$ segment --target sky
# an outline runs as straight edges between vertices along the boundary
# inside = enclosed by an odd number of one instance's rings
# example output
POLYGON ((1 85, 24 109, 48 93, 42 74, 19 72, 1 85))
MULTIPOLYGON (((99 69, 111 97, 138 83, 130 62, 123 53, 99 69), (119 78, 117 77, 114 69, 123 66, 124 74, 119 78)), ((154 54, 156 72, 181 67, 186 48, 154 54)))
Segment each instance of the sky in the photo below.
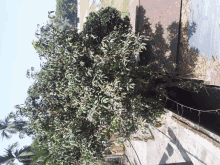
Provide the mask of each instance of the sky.
MULTIPOLYGON (((56 7, 56 0, 0 0, 0 20, 1 24, 0 29, 0 75, 1 79, 0 84, 0 120, 4 120, 7 115, 11 112, 15 112, 17 110, 13 106, 20 104, 24 104, 27 97, 27 92, 28 88, 33 84, 33 80, 26 78, 26 73, 28 69, 35 68, 35 71, 40 71, 40 60, 38 55, 35 50, 31 44, 32 40, 37 40, 35 33, 37 29, 37 24, 40 24, 40 27, 46 24, 49 20, 48 15, 48 11, 55 11, 56 7)), ((4 148, 8 148, 8 145, 12 145, 12 143, 19 142, 19 149, 26 145, 30 145, 32 141, 31 137, 25 136, 24 140, 19 138, 18 134, 13 136, 10 140, 0 138, 0 155, 6 155, 4 148)), ((17 160, 13 162, 19 165, 23 165, 20 162, 19 164, 17 160)))

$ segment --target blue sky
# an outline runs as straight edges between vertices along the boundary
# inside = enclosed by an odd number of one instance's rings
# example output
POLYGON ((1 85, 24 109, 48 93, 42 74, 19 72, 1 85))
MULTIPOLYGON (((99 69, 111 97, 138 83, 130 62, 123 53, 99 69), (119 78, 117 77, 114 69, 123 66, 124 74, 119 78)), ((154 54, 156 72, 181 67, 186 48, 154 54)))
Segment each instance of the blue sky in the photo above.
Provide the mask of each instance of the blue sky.
MULTIPOLYGON (((36 72, 40 70, 40 60, 38 55, 35 50, 31 44, 32 40, 38 40, 35 36, 35 32, 37 29, 37 24, 40 24, 40 27, 46 24, 49 20, 48 15, 48 11, 54 11, 56 7, 56 0, 0 0, 0 20, 1 24, 0 29, 0 75, 1 79, 0 86, 0 101, 1 105, 0 112, 0 119, 4 119, 11 112, 16 111, 13 107, 18 104, 23 104, 27 96, 27 91, 33 80, 26 78, 26 71, 32 67, 34 67, 36 72)), ((19 149, 25 145, 30 145, 32 141, 31 137, 27 137, 23 139, 19 139, 18 134, 13 136, 10 140, 0 138, 0 155, 5 155, 4 148, 8 148, 8 145, 18 141, 20 145, 19 149)), ((15 163, 21 164, 16 159, 15 163)))

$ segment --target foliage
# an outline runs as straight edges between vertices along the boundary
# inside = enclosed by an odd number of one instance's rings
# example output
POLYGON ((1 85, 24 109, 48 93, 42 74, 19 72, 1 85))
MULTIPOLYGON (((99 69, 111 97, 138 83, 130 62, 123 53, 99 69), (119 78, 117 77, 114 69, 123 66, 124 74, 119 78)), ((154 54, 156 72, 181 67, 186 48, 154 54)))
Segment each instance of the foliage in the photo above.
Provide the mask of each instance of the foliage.
MULTIPOLYGON (((31 148, 37 150, 32 157, 32 162, 43 162, 43 164, 88 164, 97 160, 102 160, 104 155, 112 144, 110 138, 113 133, 121 138, 115 139, 124 142, 138 127, 144 120, 148 122, 153 122, 163 113, 162 106, 163 101, 161 93, 165 91, 166 84, 170 82, 170 77, 152 69, 151 62, 147 65, 141 65, 136 61, 137 57, 142 50, 146 49, 145 44, 147 37, 132 34, 130 28, 123 33, 122 23, 110 30, 106 30, 99 34, 90 32, 88 27, 84 26, 86 30, 79 34, 75 31, 61 27, 51 17, 51 23, 40 28, 41 32, 39 40, 34 43, 35 48, 38 53, 40 58, 43 57, 47 61, 43 63, 41 71, 33 73, 31 77, 36 81, 28 88, 28 96, 23 107, 17 107, 19 115, 28 117, 31 124, 28 126, 29 130, 33 130, 34 140, 31 148), (98 36, 98 43, 90 42, 98 36)), ((28 69, 26 77, 30 78, 30 72, 28 69)), ((111 12, 110 8, 101 10, 111 12)))
MULTIPOLYGON (((42 57, 44 56, 44 52, 48 47, 48 45, 46 44, 41 44, 45 39, 48 44, 52 38, 53 40, 54 36, 51 32, 50 33, 49 27, 46 26, 45 28, 41 27, 40 30, 40 32, 45 34, 46 37, 44 37, 40 35, 38 29, 37 32, 35 34, 37 38, 39 38, 38 42, 33 40, 32 43, 33 46, 36 51, 37 49, 38 55, 39 53, 39 58, 42 60, 41 56, 42 57)), ((71 30, 75 35, 79 35, 74 32, 74 28, 71 27, 73 26, 69 23, 68 19, 64 19, 62 18, 58 20, 57 18, 53 19, 50 19, 49 23, 54 25, 57 29, 58 30, 62 32, 67 30, 71 30)), ((56 36, 60 39, 64 39, 62 38, 67 37, 67 34, 65 37, 62 33, 58 36, 56 36)), ((76 39, 72 38, 71 42, 74 42, 75 40, 76 39)), ((68 47, 68 51, 70 48, 71 47, 68 47)), ((29 72, 28 70, 28 72, 27 75, 29 72)), ((73 35, 72 36, 73 38, 73 35)))
POLYGON ((60 19, 63 18, 68 19, 69 23, 74 26, 76 27, 77 25, 77 0, 56 0, 56 9, 55 16, 56 14, 56 19, 60 19))
POLYGON ((16 143, 13 144, 8 147, 8 149, 6 149, 6 152, 7 154, 3 156, 0 156, 0 163, 6 163, 6 165, 11 164, 13 163, 15 159, 18 159, 18 161, 23 163, 25 164, 29 164, 31 163, 31 159, 30 159, 33 155, 32 151, 33 151, 30 146, 28 147, 26 146, 22 148, 24 149, 17 150, 17 148, 14 152, 14 150, 18 145, 17 141, 16 143))
POLYGON ((24 138, 24 135, 27 134, 28 136, 32 134, 33 134, 33 130, 28 129, 27 126, 29 123, 29 122, 21 120, 22 119, 18 119, 16 115, 12 112, 8 115, 9 116, 5 118, 5 121, 0 120, 0 127, 2 140, 5 136, 6 139, 10 139, 12 134, 17 134, 19 131, 19 138, 24 138), (14 118, 14 122, 9 121, 11 120, 9 119, 14 118))
POLYGON ((40 45, 45 47, 44 56, 47 60, 40 73, 35 73, 34 77, 37 81, 28 89, 28 97, 25 103, 26 107, 23 109, 23 113, 30 118, 32 124, 31 128, 35 130, 37 135, 41 135, 45 136, 45 140, 38 142, 38 147, 45 150, 48 149, 51 157, 50 161, 54 164, 64 161, 72 162, 80 160, 87 160, 95 158, 102 158, 104 152, 111 144, 109 140, 112 133, 119 134, 124 140, 129 137, 131 133, 135 131, 138 125, 142 120, 142 114, 148 114, 148 118, 155 118, 162 112, 158 103, 152 99, 147 99, 142 96, 140 92, 145 90, 143 88, 135 92, 135 86, 146 86, 152 75, 151 75, 149 66, 145 67, 138 67, 135 57, 144 46, 142 43, 145 37, 135 36, 130 33, 119 34, 116 29, 101 41, 101 45, 97 45, 103 51, 103 55, 96 54, 90 49, 84 46, 87 41, 87 37, 83 36, 83 41, 79 41, 75 43, 71 42, 72 36, 77 39, 77 34, 71 31, 58 31, 51 23, 50 28, 54 38, 49 40, 48 36, 42 30, 40 45), (72 52, 69 52, 67 48, 72 46, 72 52), (58 37, 62 35, 62 39, 58 37))
MULTIPOLYGON (((10 139, 11 137, 11 135, 19 133, 19 137, 20 139, 24 138, 24 136, 25 134, 29 136, 33 134, 34 134, 34 130, 29 129, 28 126, 30 123, 19 118, 19 113, 17 112, 16 114, 12 112, 5 118, 5 120, 4 121, 0 120, 0 128, 2 139, 5 137, 6 139, 10 139), (9 120, 14 119, 13 123, 9 120)), ((30 157, 33 156, 33 152, 36 152, 30 146, 26 146, 19 150, 14 151, 14 148, 18 146, 18 144, 17 142, 7 148, 6 150, 7 154, 3 156, 0 156, 0 163, 12 164, 16 158, 19 162, 21 162, 26 164, 30 164, 31 160, 30 157)), ((20 108, 17 104, 16 108, 20 108)))
MULTIPOLYGON (((119 33, 121 34, 131 32, 131 28, 129 16, 125 16, 124 18, 121 18, 121 12, 119 11, 115 8, 109 6, 105 8, 101 8, 98 12, 90 12, 88 18, 87 16, 86 21, 83 25, 83 29, 82 33, 85 37, 86 34, 88 34, 88 40, 90 45, 94 45, 101 44, 102 39, 113 31, 115 26, 116 26, 119 33), (94 35, 95 38, 92 38, 91 35, 94 35)), ((99 54, 101 52, 100 50, 99 54)))

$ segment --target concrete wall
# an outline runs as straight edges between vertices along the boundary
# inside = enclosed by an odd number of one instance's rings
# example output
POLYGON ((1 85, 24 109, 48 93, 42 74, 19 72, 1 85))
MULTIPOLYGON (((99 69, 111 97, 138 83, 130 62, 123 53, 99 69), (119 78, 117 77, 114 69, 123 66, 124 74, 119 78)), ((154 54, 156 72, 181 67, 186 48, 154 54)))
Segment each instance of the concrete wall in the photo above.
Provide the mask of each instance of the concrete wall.
POLYGON ((182 0, 183 4, 182 9, 182 19, 181 24, 182 22, 181 37, 181 65, 182 71, 181 69, 181 74, 187 77, 192 77, 203 80, 207 83, 205 84, 215 85, 220 86, 220 79, 219 75, 220 71, 220 65, 219 56, 220 48, 218 39, 220 35, 219 20, 219 15, 220 11, 219 10, 220 4, 218 0, 211 0, 207 1, 203 0, 182 0))
POLYGON ((130 3, 133 5, 130 10, 134 9, 136 6, 136 14, 133 14, 131 20, 132 25, 135 30, 135 32, 139 32, 141 35, 145 35, 150 37, 150 44, 157 50, 149 54, 159 57, 157 61, 159 67, 161 66, 167 71, 175 71, 176 62, 177 46, 179 26, 180 14, 180 0, 156 0, 152 1, 146 0, 130 0, 130 3), (135 20, 135 24, 134 21, 132 21, 135 20))
POLYGON ((204 80, 206 84, 213 85, 220 85, 220 54, 219 56, 220 48, 218 39, 220 35, 220 24, 219 13, 220 1, 216 0, 211 0, 207 1, 203 0, 156 0, 152 1, 146 0, 130 0, 129 11, 131 14, 131 23, 133 27, 133 31, 150 36, 153 43, 157 50, 156 55, 161 57, 162 60, 158 61, 159 65, 164 65, 165 71, 171 71, 175 69, 176 65, 176 60, 180 62, 179 68, 180 68, 179 72, 182 77, 193 78, 204 80), (180 34, 180 39, 179 50, 177 53, 178 43, 178 34, 180 34), (179 30, 179 22, 181 26, 181 30, 179 30), (181 23, 180 21, 180 13, 181 15, 181 23), (179 51, 179 56, 176 55, 179 51))
MULTIPOLYGON (((167 110, 167 113, 162 116, 160 120, 163 124, 162 126, 157 128, 151 126, 145 128, 151 135, 151 139, 144 141, 131 140, 131 145, 127 142, 128 146, 126 148, 126 154, 130 162, 139 165, 139 164, 146 165, 159 165, 173 163, 185 163, 197 165, 219 165, 220 159, 220 137, 189 121, 167 110)), ((129 164, 129 162, 125 160, 125 164, 129 164)))

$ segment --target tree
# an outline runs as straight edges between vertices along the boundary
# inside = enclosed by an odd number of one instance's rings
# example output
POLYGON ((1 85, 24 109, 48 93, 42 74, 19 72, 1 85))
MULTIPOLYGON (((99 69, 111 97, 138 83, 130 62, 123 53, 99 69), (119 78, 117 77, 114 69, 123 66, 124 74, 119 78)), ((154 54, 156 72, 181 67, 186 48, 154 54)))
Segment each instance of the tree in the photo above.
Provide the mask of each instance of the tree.
POLYGON ((55 14, 57 19, 65 18, 68 19, 69 23, 75 27, 77 26, 77 0, 56 0, 56 10, 55 14))
MULTIPOLYGON (((34 134, 34 131, 28 128, 28 125, 30 125, 30 123, 19 118, 20 117, 18 113, 14 114, 16 113, 11 112, 5 119, 5 121, 0 120, 0 127, 2 138, 10 139, 11 137, 11 135, 19 133, 19 137, 20 139, 24 138, 24 136, 25 134, 29 136, 34 134), (14 118, 14 122, 9 121, 14 118)), ((30 147, 32 146, 26 146, 22 148, 24 149, 16 150, 17 151, 13 152, 13 149, 18 146, 18 142, 17 142, 10 146, 9 145, 7 150, 6 148, 7 155, 1 156, 0 157, 0 163, 5 163, 10 164, 8 163, 13 163, 15 159, 18 159, 18 161, 26 164, 30 164, 31 162, 31 161, 30 157, 34 155, 32 154, 37 151, 32 148, 30 147)), ((18 104, 16 107, 19 108, 18 104)))
MULTIPOLYGON (((45 161, 45 159, 42 159, 42 156, 46 157, 49 154, 43 150, 36 149, 35 145, 37 145, 34 143, 29 146, 25 146, 23 149, 17 150, 14 153, 13 150, 16 146, 17 148, 18 142, 16 142, 16 143, 10 146, 9 145, 7 150, 6 148, 7 155, 1 156, 0 157, 0 163, 5 163, 10 164, 8 163, 13 163, 15 159, 18 159, 18 161, 24 163, 25 165, 32 164, 36 164, 41 163, 45 161), (37 156, 37 160, 36 162, 36 158, 37 156)), ((8 140, 12 137, 7 133, 14 134, 15 134, 19 132, 19 137, 20 139, 24 138, 25 133, 27 136, 34 135, 34 131, 30 129, 29 128, 30 123, 17 118, 22 117, 18 114, 20 113, 14 113, 12 112, 6 117, 5 122, 1 121, 0 123, 0 127, 2 131, 2 140, 5 136, 8 140), (10 119, 14 119, 15 121, 11 124, 10 119)), ((40 142, 44 140, 44 136, 40 136, 36 135, 38 136, 33 136, 32 139, 38 139, 40 142)), ((19 108, 18 104, 15 108, 19 108)))
MULTIPOLYGON (((102 39, 108 35, 110 34, 110 32, 114 31, 115 26, 116 27, 119 33, 122 34, 126 33, 131 32, 132 27, 130 23, 130 19, 127 15, 123 18, 121 18, 121 12, 119 11, 115 8, 108 6, 110 7, 102 8, 97 12, 91 12, 87 18, 86 21, 83 26, 83 31, 80 33, 85 36, 88 35, 88 45, 94 45, 101 44, 102 39), (90 36, 93 35, 94 37, 90 36)), ((95 53, 99 53, 99 55, 102 51, 96 49, 96 46, 94 49, 95 53)))
MULTIPOLYGON (((0 127, 2 139, 5 137, 10 140, 12 134, 15 134, 19 132, 19 138, 24 138, 25 134, 29 136, 34 134, 34 130, 29 129, 30 122, 25 121, 20 119, 18 121, 18 118, 22 116, 19 115, 19 111, 15 114, 12 111, 5 119, 5 121, 0 121, 0 127), (10 122, 10 118, 15 120, 14 122, 10 122)), ((1 156, 1 160, 0 158, 1 163, 6 162, 14 161, 16 158, 21 162, 26 163, 32 160, 27 160, 27 162, 22 159, 26 158, 27 159, 34 155, 33 154, 34 153, 39 156, 39 158, 42 156, 42 150, 39 150, 34 147, 34 143, 30 146, 28 146, 28 149, 32 148, 32 154, 31 156, 26 153, 27 149, 21 149, 17 154, 13 153, 17 156, 8 157, 8 155, 4 156, 1 156), (41 152, 41 156, 38 155, 40 155, 41 152)), ((62 31, 66 29, 72 29, 72 26, 69 24, 67 19, 60 19, 59 22, 57 18, 55 22, 55 20, 51 21, 62 31)), ((47 48, 41 46, 41 48, 36 44, 39 44, 35 41, 32 41, 32 44, 36 50, 40 51, 43 55, 43 51, 47 48)), ((8 150, 7 148, 7 153, 12 153, 12 149, 10 145, 8 150)), ((48 28, 42 29, 44 28, 41 28, 41 32, 48 32, 48 28)), ((14 106, 21 111, 20 112, 22 115, 22 107, 21 109, 19 105, 14 106)), ((39 141, 43 141, 43 136, 37 136, 39 139, 39 141)), ((38 158, 38 163, 44 161, 44 159, 40 159, 40 162, 38 158)), ((29 73, 31 72, 27 71, 27 75, 30 76, 29 73)), ((32 66, 31 70, 34 71, 34 69, 32 66)), ((16 145, 11 145, 15 147, 17 146, 17 142, 16 145)), ((37 37, 38 36, 40 34, 36 33, 37 37)), ((44 151, 44 156, 48 155, 47 154, 46 155, 44 151)), ((47 14, 51 14, 53 12, 51 12, 47 14)), ((31 74, 31 77, 33 77, 33 74, 31 74)), ((34 140, 37 137, 33 137, 34 140)), ((32 158, 36 158, 36 155, 35 157, 32 158)))
POLYGON ((27 127, 29 123, 29 122, 21 120, 19 119, 18 121, 16 114, 15 115, 12 111, 5 119, 5 121, 0 120, 0 128, 2 139, 5 137, 6 139, 10 139, 11 137, 11 135, 16 134, 19 132, 19 137, 22 138, 24 137, 24 134, 27 134, 28 136, 32 134, 33 134, 33 130, 28 129, 27 127), (14 118, 15 120, 12 124, 10 120, 11 119, 14 118))
MULTIPOLYGON (((136 58, 142 50, 147 48, 143 42, 147 40, 146 36, 133 35, 130 28, 127 32, 120 31, 122 25, 116 26, 110 31, 101 33, 97 43, 90 41, 96 38, 95 33, 83 32, 79 34, 73 30, 61 29, 53 22, 45 27, 41 27, 41 37, 35 44, 38 53, 47 60, 42 67, 41 71, 34 73, 32 77, 35 81, 32 86, 28 89, 28 96, 23 107, 18 108, 19 115, 28 117, 31 123, 30 127, 34 132, 35 139, 33 145, 37 151, 31 160, 35 161, 42 156, 45 163, 54 164, 59 164, 64 163, 74 164, 94 162, 96 160, 102 160, 105 153, 107 153, 112 145, 110 138, 113 133, 116 135, 116 139, 123 143, 130 137, 144 121, 153 122, 164 113, 162 109, 163 107, 162 94, 165 90, 166 84, 172 80, 160 70, 154 71, 150 62, 148 65, 138 65, 136 58), (149 89, 153 90, 154 94, 151 94, 149 89), (98 53, 94 47, 97 47, 98 53)), ((31 78, 28 71, 27 77, 31 78)), ((111 11, 109 7, 107 11, 111 11)))
MULTIPOLYGON (((141 96, 135 98, 132 91, 136 83, 144 83, 138 82, 136 77, 140 71, 136 66, 136 62, 134 54, 138 56, 139 50, 143 47, 140 42, 142 39, 129 34, 120 35, 116 29, 102 42, 103 56, 94 56, 86 46, 83 51, 81 47, 77 46, 73 49, 74 53, 68 52, 67 47, 76 44, 82 45, 87 42, 86 37, 82 37, 85 41, 78 43, 67 42, 72 38, 63 37, 66 39, 50 40, 54 43, 51 47, 49 43, 44 42, 40 45, 47 45, 48 49, 45 52, 45 56, 48 60, 48 64, 40 73, 36 73, 35 78, 39 80, 30 88, 28 101, 25 103, 28 108, 23 111, 32 116, 34 112, 38 113, 38 118, 34 119, 30 119, 33 123, 32 128, 40 135, 46 135, 48 140, 39 144, 39 148, 49 147, 52 161, 51 163, 56 163, 64 159, 64 155, 69 162, 90 159, 94 157, 101 158, 103 151, 110 146, 109 140, 111 133, 119 133, 123 137, 129 137, 130 133, 137 127, 137 122, 144 110, 140 108, 141 96), (39 108, 41 107, 36 100, 40 95, 45 103, 45 108, 39 108), (52 113, 46 122, 43 118, 43 113, 52 113), (81 87, 88 88, 88 91, 83 92, 81 87), (85 56, 92 62, 85 61, 85 56), (114 41, 111 46, 108 41, 114 41), (53 52, 58 56, 53 57, 53 52), (114 106, 113 102, 119 104, 114 106), (82 107, 84 103, 87 107, 82 107), (122 83, 118 85, 117 81, 122 83), (124 42, 121 38, 126 39, 124 42), (124 131, 121 127, 125 127, 124 131), (60 128, 68 128, 65 130, 60 128), (78 70, 77 73, 73 70, 78 70), (50 142, 52 145, 48 146, 50 142), (108 87, 110 91, 107 91, 108 87)), ((59 36, 61 32, 54 30, 53 36, 59 36)))
MULTIPOLYGON (((49 29, 49 27, 47 26, 43 27, 45 28, 41 27, 39 32, 39 30, 36 31, 35 35, 39 40, 38 42, 33 40, 32 43, 33 46, 36 51, 37 49, 38 55, 39 53, 39 58, 43 57, 44 52, 48 47, 48 45, 40 43, 44 40, 46 40, 46 43, 50 43, 49 42, 54 36, 49 29), (44 34, 49 37, 46 38, 44 37, 45 38, 41 37, 40 33, 41 34, 44 34)), ((50 19, 48 24, 52 24, 61 31, 69 30, 74 31, 74 27, 73 29, 72 26, 69 22, 68 19, 61 18, 61 19, 56 18, 54 19, 50 19)), ((59 39, 63 39, 61 38, 65 37, 61 34, 62 35, 58 36, 59 39)), ((49 16, 49 18, 53 18, 51 17, 49 16)), ((74 41, 74 39, 71 40, 74 41)), ((29 75, 28 72, 27 75, 29 75)), ((38 26, 39 28, 39 25, 38 26)), ((28 71, 29 73, 29 70, 28 71)))
POLYGON ((31 160, 30 158, 33 156, 33 151, 30 146, 28 148, 27 146, 23 147, 23 149, 18 150, 16 149, 14 153, 13 151, 15 147, 16 148, 18 145, 18 142, 15 143, 8 147, 8 149, 6 149, 6 152, 7 154, 3 156, 0 156, 0 163, 6 163, 6 165, 11 164, 13 163, 16 158, 19 162, 21 162, 27 164, 29 164, 30 165, 32 161, 31 160))
POLYGON ((16 134, 17 132, 17 130, 15 130, 9 127, 10 122, 11 123, 9 118, 5 118, 5 121, 0 120, 0 128, 2 140, 5 136, 6 139, 10 139, 11 137, 10 133, 11 134, 16 134))

